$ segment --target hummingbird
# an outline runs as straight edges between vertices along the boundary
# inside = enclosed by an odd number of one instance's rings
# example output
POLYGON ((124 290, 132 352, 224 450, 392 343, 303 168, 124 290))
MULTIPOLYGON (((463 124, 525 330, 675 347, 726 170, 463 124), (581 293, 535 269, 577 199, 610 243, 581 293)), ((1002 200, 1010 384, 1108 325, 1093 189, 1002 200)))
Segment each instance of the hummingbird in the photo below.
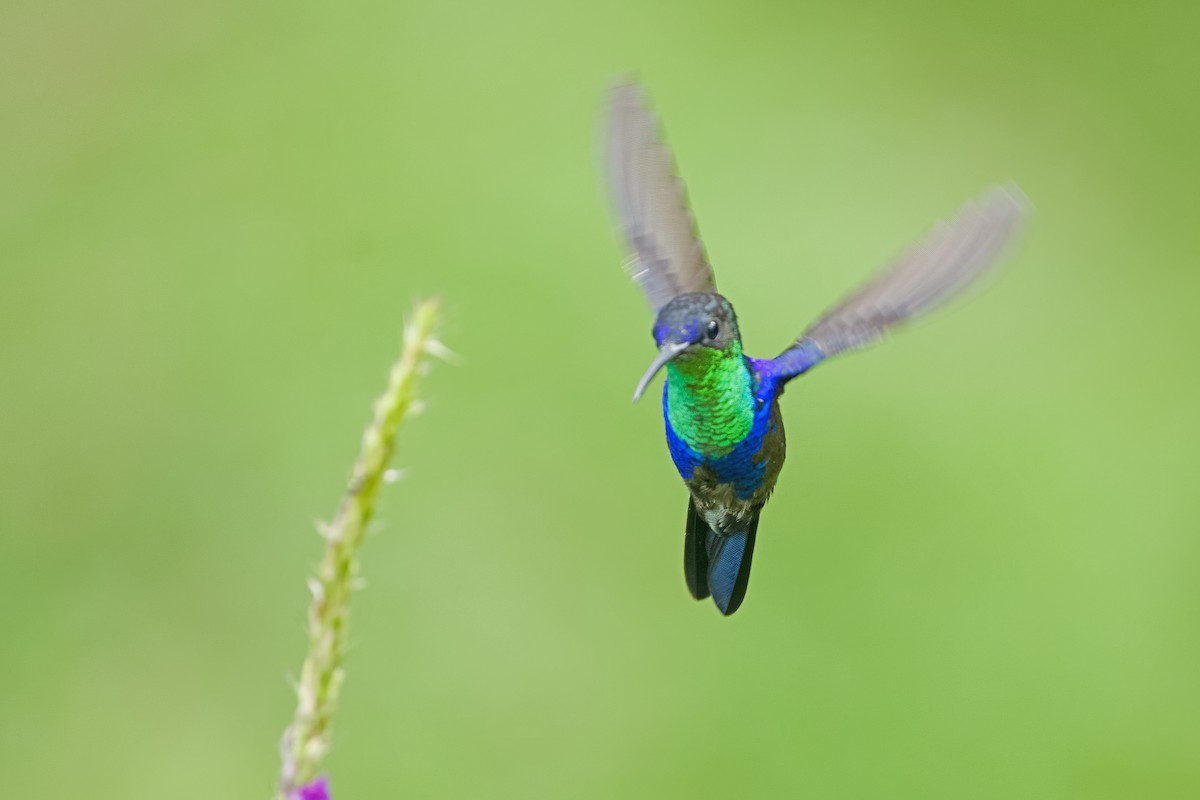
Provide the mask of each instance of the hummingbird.
POLYGON ((670 151, 662 140, 658 121, 637 83, 614 87, 609 98, 606 144, 607 176, 615 217, 627 247, 626 271, 641 289, 656 315, 651 331, 658 352, 636 386, 633 397, 637 402, 659 370, 666 369, 662 402, 668 451, 689 492, 684 545, 684 572, 690 594, 699 601, 711 596, 720 613, 731 616, 741 605, 746 594, 761 512, 775 486, 785 458, 786 444, 779 399, 788 383, 828 359, 875 343, 894 327, 943 305, 975 281, 995 260, 1028 216, 1029 203, 1016 185, 994 186, 970 202, 818 318, 776 358, 757 359, 744 354, 739 324, 733 305, 716 290, 714 277, 670 151))

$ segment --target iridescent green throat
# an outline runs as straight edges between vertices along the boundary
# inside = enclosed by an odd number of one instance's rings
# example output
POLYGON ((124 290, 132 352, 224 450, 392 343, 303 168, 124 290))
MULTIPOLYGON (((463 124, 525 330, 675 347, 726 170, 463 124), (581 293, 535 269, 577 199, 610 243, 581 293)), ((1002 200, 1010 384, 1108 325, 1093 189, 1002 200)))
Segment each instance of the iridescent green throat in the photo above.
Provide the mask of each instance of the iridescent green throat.
POLYGON ((721 350, 700 346, 694 347, 667 363, 667 416, 674 431, 687 445, 700 454, 711 457, 722 457, 747 436, 753 424, 754 414, 753 379, 743 357, 740 342, 734 340, 727 349, 721 350))

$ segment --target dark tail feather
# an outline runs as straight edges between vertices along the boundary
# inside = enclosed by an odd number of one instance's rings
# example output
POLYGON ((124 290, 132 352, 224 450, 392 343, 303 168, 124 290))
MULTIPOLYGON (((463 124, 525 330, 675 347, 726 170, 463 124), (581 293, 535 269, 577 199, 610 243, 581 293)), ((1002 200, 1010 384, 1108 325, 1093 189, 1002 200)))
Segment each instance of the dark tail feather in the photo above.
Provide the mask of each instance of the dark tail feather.
POLYGON ((715 603, 724 615, 731 615, 738 609, 744 599, 748 584, 759 517, 755 515, 746 531, 733 533, 723 536, 709 530, 706 541, 708 566, 707 583, 715 603))
POLYGON ((710 528, 696 510, 693 502, 689 496, 685 540, 684 567, 688 589, 696 600, 702 600, 710 595, 708 582, 709 560, 707 546, 707 538, 710 528))

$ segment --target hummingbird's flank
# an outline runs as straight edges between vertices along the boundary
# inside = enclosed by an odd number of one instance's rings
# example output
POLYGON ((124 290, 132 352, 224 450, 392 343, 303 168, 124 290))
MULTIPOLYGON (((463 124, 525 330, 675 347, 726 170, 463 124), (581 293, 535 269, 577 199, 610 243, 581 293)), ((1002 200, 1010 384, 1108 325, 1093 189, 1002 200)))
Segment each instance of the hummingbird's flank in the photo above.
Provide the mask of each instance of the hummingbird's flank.
POLYGON ((662 394, 668 449, 690 493, 685 530, 684 568, 688 588, 697 600, 710 596, 724 615, 736 612, 746 594, 760 513, 775 485, 785 457, 785 437, 778 400, 787 382, 829 358, 873 343, 898 324, 942 305, 979 277, 996 258, 1026 217, 1029 204, 1016 186, 993 187, 947 222, 942 222, 896 260, 814 322, 798 340, 775 359, 754 359, 743 354, 737 318, 732 305, 716 291, 714 278, 667 147, 660 141, 656 116, 647 108, 638 85, 621 85, 611 93, 607 139, 607 169, 615 213, 629 249, 627 268, 656 312, 652 333, 659 352, 635 388, 636 401, 660 368, 668 371, 662 394))

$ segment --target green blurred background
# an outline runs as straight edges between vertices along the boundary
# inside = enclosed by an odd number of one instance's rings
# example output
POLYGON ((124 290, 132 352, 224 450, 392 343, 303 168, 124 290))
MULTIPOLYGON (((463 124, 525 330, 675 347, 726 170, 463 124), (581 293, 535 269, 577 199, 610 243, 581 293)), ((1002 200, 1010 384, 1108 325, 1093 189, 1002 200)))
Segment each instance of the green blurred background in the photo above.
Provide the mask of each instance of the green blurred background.
POLYGON ((1197 5, 1002 4, 558 3, 15 2, 0 16, 0 534, 0 769, 14 797, 268 798, 303 648, 304 577, 320 556, 312 520, 332 514, 414 297, 440 292, 447 308, 443 339, 466 360, 436 367, 425 386, 429 410, 404 432, 398 461, 409 477, 386 491, 355 608, 349 674, 329 766, 337 797, 1183 798, 1200 796, 1200 574, 1196 342, 1197 5), (733 619, 688 599, 680 567, 685 495, 666 453, 656 403, 629 406, 631 388, 652 355, 649 312, 625 277, 597 174, 599 113, 607 85, 638 69, 667 125, 723 290, 738 305, 749 353, 774 355, 832 300, 991 181, 1017 179, 1038 207, 1034 225, 1002 277, 975 301, 795 384, 784 401, 792 454, 763 523, 750 598, 733 619))

